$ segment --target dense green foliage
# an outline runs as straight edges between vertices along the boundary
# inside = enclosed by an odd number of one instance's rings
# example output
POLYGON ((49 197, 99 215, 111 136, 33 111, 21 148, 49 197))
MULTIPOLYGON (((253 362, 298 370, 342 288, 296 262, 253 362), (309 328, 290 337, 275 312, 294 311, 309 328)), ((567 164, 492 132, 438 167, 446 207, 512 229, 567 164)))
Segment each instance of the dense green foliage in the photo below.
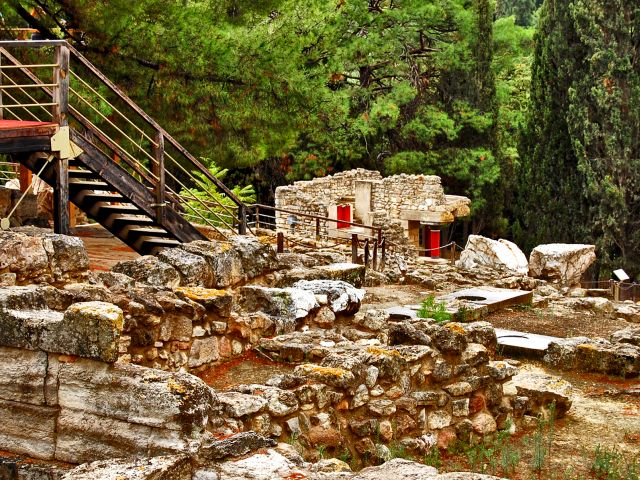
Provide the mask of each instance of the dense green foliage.
POLYGON ((255 184, 259 201, 268 202, 275 185, 355 167, 376 168, 386 174, 422 172, 440 175, 448 192, 472 197, 472 230, 490 236, 510 236, 527 249, 542 241, 596 242, 605 268, 621 265, 638 272, 638 182, 640 17, 636 3, 623 0, 544 0, 498 0, 155 0, 94 2, 90 0, 7 0, 10 8, 2 8, 4 26, 32 26, 48 37, 67 37, 194 153, 230 170, 227 178, 238 184, 255 184))
POLYGON ((601 264, 604 269, 623 266, 636 275, 640 269, 638 254, 640 243, 640 7, 637 3, 614 0, 579 0, 567 1, 546 0, 541 10, 535 57, 532 73, 532 93, 529 122, 523 144, 523 157, 526 161, 521 172, 521 195, 517 217, 524 223, 520 239, 530 245, 542 241, 561 241, 594 242, 598 245, 601 264))

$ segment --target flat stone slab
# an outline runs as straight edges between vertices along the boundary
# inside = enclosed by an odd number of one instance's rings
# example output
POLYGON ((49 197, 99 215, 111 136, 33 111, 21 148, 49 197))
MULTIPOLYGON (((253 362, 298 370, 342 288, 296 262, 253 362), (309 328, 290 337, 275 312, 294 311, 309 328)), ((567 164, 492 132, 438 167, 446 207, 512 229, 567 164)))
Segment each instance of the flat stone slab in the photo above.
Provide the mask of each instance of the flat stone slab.
POLYGON ((406 319, 417 318, 416 310, 419 309, 419 305, 416 309, 398 306, 394 307, 391 307, 386 310, 392 320, 399 320, 406 319))
POLYGON ((533 292, 529 291, 512 289, 504 289, 486 286, 488 287, 480 287, 461 290, 435 298, 439 302, 443 302, 448 303, 456 301, 463 301, 470 304, 471 306, 476 305, 486 306, 489 313, 511 306, 518 305, 531 304, 533 297, 533 292))
POLYGON ((510 330, 495 328, 499 348, 500 347, 507 347, 512 351, 519 351, 523 353, 532 353, 543 354, 548 348, 550 343, 560 340, 561 338, 510 330))

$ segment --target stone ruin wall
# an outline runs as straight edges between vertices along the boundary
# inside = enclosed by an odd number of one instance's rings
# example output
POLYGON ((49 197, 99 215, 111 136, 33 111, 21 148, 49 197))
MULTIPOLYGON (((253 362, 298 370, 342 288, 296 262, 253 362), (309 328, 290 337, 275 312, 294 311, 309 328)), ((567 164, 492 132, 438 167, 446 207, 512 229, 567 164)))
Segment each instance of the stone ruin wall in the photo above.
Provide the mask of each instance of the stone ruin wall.
MULTIPOLYGON (((279 208, 288 209, 302 213, 323 216, 328 216, 328 205, 337 204, 340 199, 354 196, 355 190, 355 182, 361 180, 369 180, 376 181, 382 178, 379 172, 362 169, 356 169, 306 181, 297 181, 293 185, 276 187, 275 206, 279 208)), ((313 218, 298 217, 300 225, 296 226, 296 231, 301 231, 309 235, 315 236, 316 222, 313 218)), ((276 215, 276 225, 278 230, 288 231, 290 227, 287 221, 288 214, 279 211, 276 215)), ((327 236, 327 222, 321 222, 321 236, 327 236)))
POLYGON ((9 380, 0 383, 0 420, 5 427, 0 433, 0 448, 44 459, 79 463, 125 455, 152 455, 201 449, 206 439, 252 430, 279 441, 301 442, 310 453, 323 447, 338 456, 348 448, 355 458, 385 460, 393 443, 422 454, 435 444, 446 444, 457 438, 490 433, 526 411, 526 398, 506 396, 502 386, 517 370, 507 363, 490 361, 489 355, 495 347, 495 333, 489 324, 450 324, 442 327, 425 321, 410 325, 391 322, 375 312, 357 313, 364 292, 341 281, 298 281, 286 289, 244 284, 275 269, 273 249, 255 239, 234 241, 177 248, 163 257, 143 257, 112 272, 101 273, 93 283, 70 283, 59 289, 51 286, 0 287, 0 378, 9 380), (195 372, 219 364, 252 348, 259 348, 264 356, 291 366, 291 374, 273 377, 263 385, 244 385, 219 393, 185 371, 195 372), (193 250, 205 256, 200 269, 193 269, 193 250), (157 285, 141 284, 142 279, 157 285))
POLYGON ((433 175, 414 175, 400 174, 384 178, 379 182, 374 182, 372 190, 372 211, 382 211, 387 212, 391 218, 399 218, 401 210, 425 210, 444 204, 445 200, 444 192, 440 177, 433 175))
MULTIPOLYGON (((324 216, 329 215, 328 206, 337 204, 342 198, 354 199, 356 181, 371 181, 371 204, 370 211, 376 214, 360 220, 367 224, 379 225, 375 221, 382 216, 387 216, 386 224, 391 220, 398 221, 402 210, 444 211, 445 197, 440 177, 432 175, 411 175, 403 174, 382 178, 379 172, 362 169, 355 169, 330 176, 318 178, 308 181, 300 181, 288 186, 283 186, 276 189, 276 207, 297 211, 303 213, 324 216)), ((294 230, 314 237, 316 225, 315 219, 298 217, 299 224, 294 230)), ((287 221, 288 214, 278 212, 276 222, 278 230, 288 231, 290 227, 287 221)), ((321 236, 327 236, 327 222, 321 222, 321 236)))

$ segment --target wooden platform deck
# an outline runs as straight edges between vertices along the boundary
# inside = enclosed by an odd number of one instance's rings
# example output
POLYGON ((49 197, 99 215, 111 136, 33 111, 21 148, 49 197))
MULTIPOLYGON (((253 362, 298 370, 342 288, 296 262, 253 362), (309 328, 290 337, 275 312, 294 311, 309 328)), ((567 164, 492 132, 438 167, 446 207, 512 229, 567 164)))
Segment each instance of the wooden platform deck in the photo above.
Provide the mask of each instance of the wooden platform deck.
POLYGON ((50 151, 51 136, 55 134, 59 128, 57 123, 28 121, 8 120, 0 120, 0 153, 12 153, 27 152, 50 151))

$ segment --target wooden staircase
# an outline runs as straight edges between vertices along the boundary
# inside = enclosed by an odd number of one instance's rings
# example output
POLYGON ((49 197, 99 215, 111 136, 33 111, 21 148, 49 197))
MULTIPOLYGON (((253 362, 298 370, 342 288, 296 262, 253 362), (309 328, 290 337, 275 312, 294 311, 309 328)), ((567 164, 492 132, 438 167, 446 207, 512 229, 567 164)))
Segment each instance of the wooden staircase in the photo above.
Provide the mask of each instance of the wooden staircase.
POLYGON ((71 202, 140 254, 152 254, 160 249, 207 238, 201 231, 203 226, 220 238, 233 233, 247 234, 246 213, 248 208, 203 165, 85 58, 65 41, 0 41, 0 153, 8 154, 54 188, 55 232, 70 233, 68 203, 71 202), (54 82, 47 80, 46 71, 52 69, 54 82), (26 55, 24 60, 17 58, 17 51, 26 55), (104 114, 105 104, 112 113, 104 114), (53 53, 53 61, 45 59, 53 53), (71 58, 74 69, 69 68, 71 58))

